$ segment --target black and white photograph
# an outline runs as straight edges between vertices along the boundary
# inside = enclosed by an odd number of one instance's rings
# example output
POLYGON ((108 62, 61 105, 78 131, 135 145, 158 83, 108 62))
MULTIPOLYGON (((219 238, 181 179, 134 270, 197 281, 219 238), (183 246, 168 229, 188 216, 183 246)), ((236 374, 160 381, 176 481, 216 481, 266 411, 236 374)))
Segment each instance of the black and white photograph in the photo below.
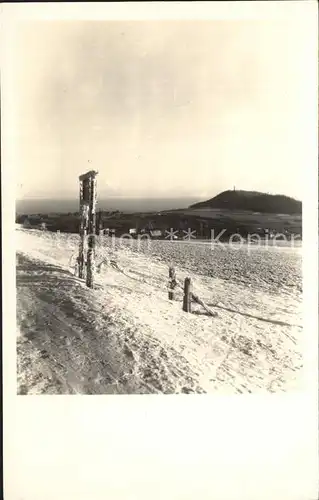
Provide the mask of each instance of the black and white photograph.
POLYGON ((317 499, 318 452, 318 13, 315 1, 279 2, 55 2, 2 4, 0 8, 2 247, 4 497, 10 500, 251 500, 313 500, 317 499))
POLYGON ((302 180, 309 153, 301 142, 306 44, 302 44, 302 27, 285 20, 173 20, 25 21, 14 35, 14 57, 17 167, 16 206, 17 391, 18 395, 55 394, 215 394, 274 393, 301 389, 303 364, 302 343, 302 180))

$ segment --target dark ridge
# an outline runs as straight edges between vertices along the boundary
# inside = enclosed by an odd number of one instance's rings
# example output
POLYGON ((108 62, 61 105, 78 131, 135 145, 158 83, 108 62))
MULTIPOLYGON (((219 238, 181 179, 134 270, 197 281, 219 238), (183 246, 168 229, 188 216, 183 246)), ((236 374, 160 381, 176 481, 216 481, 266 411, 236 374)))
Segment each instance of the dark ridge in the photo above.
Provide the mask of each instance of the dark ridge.
POLYGON ((292 198, 284 195, 274 195, 255 191, 233 190, 228 190, 221 193, 209 200, 193 204, 188 208, 206 208, 217 209, 240 210, 244 210, 263 213, 294 214, 301 214, 302 210, 302 205, 301 201, 292 198))

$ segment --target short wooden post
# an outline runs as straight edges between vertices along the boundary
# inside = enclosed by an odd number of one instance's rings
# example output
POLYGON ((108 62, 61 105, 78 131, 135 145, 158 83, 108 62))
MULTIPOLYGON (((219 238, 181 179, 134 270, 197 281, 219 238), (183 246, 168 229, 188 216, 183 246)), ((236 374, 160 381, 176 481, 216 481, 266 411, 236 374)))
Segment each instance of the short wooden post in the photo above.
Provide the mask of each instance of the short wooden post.
POLYGON ((187 277, 184 282, 184 290, 183 307, 183 311, 187 312, 191 312, 191 295, 192 297, 191 290, 191 279, 187 277))
POLYGON ((175 288, 177 284, 176 277, 176 272, 174 267, 170 265, 169 270, 169 289, 168 296, 169 300, 174 300, 175 296, 175 288))

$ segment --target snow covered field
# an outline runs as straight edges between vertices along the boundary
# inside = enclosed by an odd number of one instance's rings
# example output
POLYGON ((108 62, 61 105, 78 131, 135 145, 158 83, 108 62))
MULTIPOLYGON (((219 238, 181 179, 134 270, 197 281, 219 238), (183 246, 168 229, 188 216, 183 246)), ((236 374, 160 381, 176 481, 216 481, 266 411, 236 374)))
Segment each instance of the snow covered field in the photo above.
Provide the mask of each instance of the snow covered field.
POLYGON ((17 242, 17 311, 18 393, 23 394, 48 394, 217 393, 224 394, 269 391, 276 392, 299 388, 302 364, 301 345, 302 326, 301 307, 302 303, 301 248, 255 247, 248 253, 247 249, 228 246, 214 247, 197 242, 145 241, 115 241, 104 236, 97 244, 97 264, 107 259, 97 277, 97 289, 91 290, 73 274, 79 239, 76 235, 28 230, 18 227, 16 232, 17 242), (171 263, 175 265, 178 280, 182 283, 186 275, 192 278, 194 290, 219 316, 209 317, 202 308, 194 304, 192 315, 182 311, 182 289, 177 293, 175 301, 169 301, 167 292, 168 268, 171 263))

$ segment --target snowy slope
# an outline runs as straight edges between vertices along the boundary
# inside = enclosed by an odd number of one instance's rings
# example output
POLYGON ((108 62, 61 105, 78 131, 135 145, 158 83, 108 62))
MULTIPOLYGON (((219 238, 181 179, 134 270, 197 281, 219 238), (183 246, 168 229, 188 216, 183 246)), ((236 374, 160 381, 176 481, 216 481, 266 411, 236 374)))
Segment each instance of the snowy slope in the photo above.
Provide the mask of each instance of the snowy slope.
MULTIPOLYGON (((190 271, 187 261, 187 249, 197 245, 184 243, 186 257, 184 267, 180 259, 175 259, 177 276, 181 283, 188 274, 192 279, 196 293, 219 314, 215 317, 207 316, 202 308, 194 305, 193 315, 182 312, 182 290, 177 293, 175 301, 169 301, 167 293, 168 267, 174 260, 173 242, 160 242, 167 250, 162 254, 143 251, 125 244, 113 246, 108 238, 101 239, 97 249, 97 262, 107 259, 98 276, 96 289, 90 290, 73 273, 78 244, 78 236, 27 230, 17 226, 17 314, 18 390, 19 394, 42 393, 54 394, 209 393, 235 393, 286 390, 299 388, 302 363, 301 348, 301 287, 285 287, 282 293, 274 293, 263 286, 250 287, 248 282, 241 283, 190 271)), ((288 268, 296 267, 295 256, 283 249, 282 260, 288 259, 288 268)), ((279 259, 269 260, 267 272, 274 276, 276 269, 269 269, 279 259)), ((265 258, 256 256, 251 258, 265 268, 265 258)))

